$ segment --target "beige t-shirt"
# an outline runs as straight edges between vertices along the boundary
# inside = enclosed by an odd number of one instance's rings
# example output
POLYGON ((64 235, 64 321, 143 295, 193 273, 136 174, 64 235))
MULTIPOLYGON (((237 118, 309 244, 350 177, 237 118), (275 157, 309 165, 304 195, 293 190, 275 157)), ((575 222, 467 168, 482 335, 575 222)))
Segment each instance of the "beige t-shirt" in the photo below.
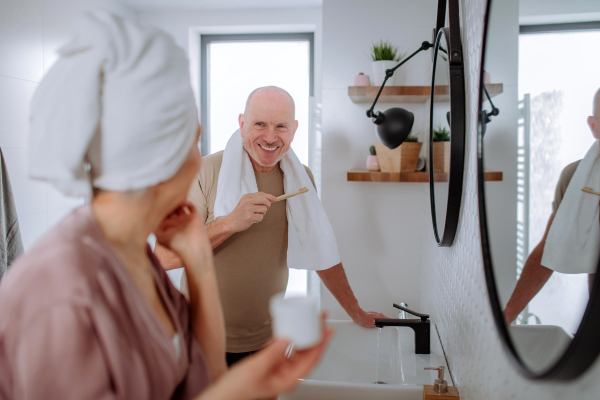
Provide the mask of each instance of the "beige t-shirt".
MULTIPOLYGON (((258 350, 266 345, 271 338, 271 318, 269 310, 269 299, 274 295, 286 290, 288 278, 287 257, 287 236, 288 226, 286 212, 286 201, 281 201, 272 204, 261 222, 255 224, 245 231, 234 234, 214 250, 214 260, 221 301, 225 318, 227 341, 227 352, 238 353, 258 350)), ((189 198, 208 225, 214 220, 214 207, 218 184, 218 178, 223 156, 222 151, 203 158, 198 180, 191 188, 189 198)), ((272 172, 255 172, 258 190, 276 196, 284 195, 283 172, 278 165, 272 172)), ((308 174, 314 186, 314 181, 311 171, 305 167, 308 174)))

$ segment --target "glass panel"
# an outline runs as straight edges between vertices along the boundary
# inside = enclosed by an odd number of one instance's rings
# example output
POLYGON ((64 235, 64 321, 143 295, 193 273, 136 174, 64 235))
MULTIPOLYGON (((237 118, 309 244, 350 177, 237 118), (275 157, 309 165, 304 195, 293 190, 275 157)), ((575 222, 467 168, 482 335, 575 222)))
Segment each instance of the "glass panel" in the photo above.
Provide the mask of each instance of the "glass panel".
POLYGON ((436 68, 434 72, 435 78, 433 121, 433 147, 430 153, 433 161, 435 209, 437 229, 439 239, 441 240, 444 232, 447 208, 449 186, 448 181, 449 177, 450 157, 450 129, 449 120, 450 102, 449 67, 447 51, 448 45, 444 36, 442 36, 437 54, 436 68))
POLYGON ((244 112, 245 103, 250 92, 259 87, 271 85, 280 87, 288 91, 295 101, 296 109, 296 118, 299 123, 292 148, 302 163, 308 166, 310 69, 310 45, 308 41, 292 41, 288 42, 234 42, 230 43, 216 42, 209 44, 209 68, 208 77, 209 83, 208 94, 210 154, 223 150, 232 133, 239 128, 238 121, 239 114, 244 112))
MULTIPOLYGON (((239 114, 243 113, 248 95, 256 88, 271 85, 280 87, 289 92, 295 102, 298 127, 291 147, 303 164, 308 165, 309 151, 309 105, 310 83, 310 43, 306 41, 286 41, 266 42, 213 42, 208 45, 208 102, 209 122, 208 131, 211 154, 223 150, 233 132, 239 128, 238 121, 239 114)), ((307 292, 307 271, 290 269, 286 296, 305 296, 307 292)))

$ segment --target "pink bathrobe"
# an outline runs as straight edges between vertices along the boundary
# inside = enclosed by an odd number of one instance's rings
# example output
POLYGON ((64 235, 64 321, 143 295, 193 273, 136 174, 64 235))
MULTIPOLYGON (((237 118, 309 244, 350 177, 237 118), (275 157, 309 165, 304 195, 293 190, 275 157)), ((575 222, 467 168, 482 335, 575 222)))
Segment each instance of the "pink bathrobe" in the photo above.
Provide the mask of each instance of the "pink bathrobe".
POLYGON ((179 358, 171 337, 106 242, 93 216, 90 206, 83 206, 72 213, 40 240, 33 249, 16 261, 0 285, 0 399, 88 400, 101 399, 190 399, 202 391, 210 382, 208 367, 202 349, 192 334, 189 307, 181 293, 175 288, 149 249, 153 262, 155 283, 180 338, 179 358))

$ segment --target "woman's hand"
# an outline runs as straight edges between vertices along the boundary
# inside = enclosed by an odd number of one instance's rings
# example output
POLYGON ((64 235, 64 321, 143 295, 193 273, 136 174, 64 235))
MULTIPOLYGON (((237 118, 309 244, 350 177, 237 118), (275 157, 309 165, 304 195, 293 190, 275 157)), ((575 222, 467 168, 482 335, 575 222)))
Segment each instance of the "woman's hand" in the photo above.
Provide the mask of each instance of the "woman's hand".
MULTIPOLYGON (((333 333, 333 328, 323 329, 322 339, 320 343, 310 349, 294 351, 291 356, 287 357, 288 342, 278 338, 262 350, 234 365, 219 383, 229 386, 231 390, 229 399, 245 399, 268 398, 284 393, 289 393, 300 383, 299 379, 304 378, 313 369, 320 359, 333 333)), ((323 321, 326 316, 322 314, 323 321)))
POLYGON ((212 250, 203 224, 194 206, 187 201, 176 209, 164 219, 158 229, 154 232, 158 243, 163 246, 177 253, 181 258, 185 259, 185 255, 192 251, 200 251, 200 256, 205 256, 212 255, 212 250))

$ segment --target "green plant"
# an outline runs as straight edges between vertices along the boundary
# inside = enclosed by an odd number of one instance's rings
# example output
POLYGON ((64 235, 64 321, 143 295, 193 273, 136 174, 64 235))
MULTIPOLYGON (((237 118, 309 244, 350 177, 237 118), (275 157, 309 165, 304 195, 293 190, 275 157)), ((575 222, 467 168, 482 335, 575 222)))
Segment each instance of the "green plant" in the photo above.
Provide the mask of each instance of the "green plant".
POLYGON ((434 129, 433 134, 433 142, 443 142, 450 141, 450 131, 445 127, 440 127, 440 126, 436 129, 434 129))
POLYGON ((418 139, 418 137, 414 136, 413 137, 411 133, 404 141, 405 142, 419 142, 418 139))
POLYGON ((373 157, 374 156, 376 155, 376 151, 375 146, 370 146, 370 153, 373 157))
POLYGON ((392 61, 399 61, 405 56, 398 53, 398 48, 387 41, 380 40, 379 43, 372 43, 371 50, 371 57, 373 61, 391 60, 392 61))

